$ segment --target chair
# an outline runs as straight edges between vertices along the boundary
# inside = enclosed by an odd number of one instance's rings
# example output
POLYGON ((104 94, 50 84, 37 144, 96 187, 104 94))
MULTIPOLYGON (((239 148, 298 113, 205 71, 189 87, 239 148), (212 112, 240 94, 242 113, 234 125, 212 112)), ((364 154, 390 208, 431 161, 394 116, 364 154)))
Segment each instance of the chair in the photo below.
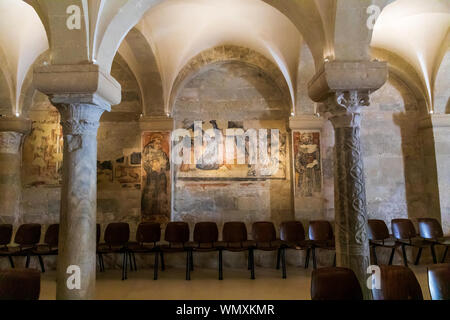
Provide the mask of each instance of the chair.
POLYGON ((428 282, 430 293, 432 300, 450 300, 450 264, 439 264, 428 267, 428 282))
MULTIPOLYGON (((316 249, 335 250, 335 243, 332 226, 330 222, 325 220, 317 220, 315 221, 310 221, 309 228, 309 247, 307 250, 307 257, 305 263, 305 268, 308 268, 310 256, 312 252, 313 264, 313 268, 316 269, 317 268, 316 255, 316 249)), ((335 253, 334 258, 333 266, 336 266, 336 255, 335 253)))
MULTIPOLYGON (((251 279, 255 279, 254 273, 254 269, 252 266, 253 249, 255 245, 254 241, 249 241, 247 231, 246 225, 242 222, 227 222, 223 224, 222 237, 222 242, 219 242, 218 245, 220 251, 224 250, 231 252, 243 252, 248 251, 248 269, 251 270, 251 279)), ((223 278, 223 272, 222 259, 219 259, 219 267, 222 272, 222 280, 223 278)))
MULTIPOLYGON (((305 231, 302 223, 298 221, 290 221, 281 223, 280 232, 280 239, 284 242, 283 245, 285 249, 302 250, 307 250, 309 247, 309 242, 305 240, 305 231)), ((280 269, 280 264, 282 251, 279 248, 277 256, 277 269, 280 269)))
MULTIPOLYGON (((14 238, 14 243, 19 246, 8 246, 9 256, 26 256, 26 262, 25 267, 28 268, 29 267, 30 259, 33 251, 36 247, 40 240, 41 234, 41 224, 24 224, 19 227, 14 238)), ((43 263, 42 258, 38 256, 42 269, 43 263)))
POLYGON ((380 247, 387 248, 391 249, 391 252, 388 265, 392 265, 396 249, 400 244, 394 239, 392 239, 389 233, 386 223, 382 220, 368 219, 368 232, 370 248, 371 248, 374 260, 374 264, 378 266, 378 260, 376 252, 376 247, 380 247))
POLYGON ((415 262, 415 265, 418 265, 421 255, 423 247, 430 247, 434 263, 437 263, 436 256, 434 248, 434 243, 423 239, 419 238, 416 232, 414 225, 410 219, 394 219, 391 221, 393 234, 397 241, 401 245, 404 263, 405 266, 408 266, 407 258, 406 253, 406 246, 415 247, 419 249, 415 262))
POLYGON ((372 288, 373 300, 423 300, 423 297, 420 285, 411 269, 404 266, 392 266, 380 265, 380 285, 378 290, 376 285, 372 288))
MULTIPOLYGON (((104 243, 99 244, 97 250, 98 254, 102 256, 105 254, 122 254, 123 258, 122 265, 122 280, 127 279, 127 262, 128 258, 127 249, 127 245, 129 240, 130 232, 129 223, 119 222, 121 223, 109 223, 106 228, 104 236, 104 243)), ((103 261, 103 257, 101 257, 101 261, 103 261)))
POLYGON ((12 269, 13 267, 14 269, 14 263, 10 254, 9 253, 7 245, 10 244, 12 238, 13 226, 10 224, 0 224, 0 257, 3 256, 7 256, 9 260, 12 269))
POLYGON ((40 263, 42 272, 45 272, 44 262, 43 264, 42 256, 58 255, 59 224, 51 224, 47 229, 44 238, 44 244, 38 245, 32 251, 32 255, 38 256, 40 263))
POLYGON ((98 252, 98 247, 100 242, 101 234, 101 226, 100 224, 96 224, 96 243, 98 260, 100 272, 104 272, 104 263, 102 254, 98 252))
POLYGON ((164 253, 173 253, 186 252, 187 256, 186 263, 186 280, 190 280, 190 272, 193 268, 193 264, 190 262, 192 254, 192 252, 189 247, 189 240, 190 234, 189 225, 185 222, 170 222, 166 225, 164 240, 169 243, 160 246, 162 255, 162 270, 166 270, 165 269, 163 261, 164 253))
POLYGON ((218 238, 218 230, 216 222, 199 222, 195 224, 194 231, 194 242, 190 243, 189 244, 190 258, 189 256, 190 267, 188 270, 189 274, 193 267, 194 262, 193 257, 193 252, 210 252, 217 251, 219 252, 218 256, 219 260, 218 264, 219 270, 219 280, 223 280, 222 263, 222 249, 217 246, 218 238))
POLYGON ((355 274, 351 269, 340 267, 327 267, 313 270, 311 281, 311 300, 363 300, 363 294, 358 280, 355 274))
MULTIPOLYGON (((254 250, 271 251, 276 251, 281 250, 282 276, 284 280, 287 277, 286 274, 285 247, 282 244, 284 243, 276 237, 276 231, 275 227, 273 223, 264 221, 265 222, 257 222, 253 223, 252 228, 252 235, 255 242, 254 250)), ((252 249, 251 265, 252 271, 253 276, 255 267, 254 260, 253 251, 252 249)))
POLYGON ((130 257, 133 256, 134 266, 135 264, 135 270, 137 270, 136 262, 134 254, 144 254, 155 253, 154 272, 154 280, 158 280, 158 274, 159 262, 158 258, 160 253, 159 247, 157 243, 161 240, 161 227, 159 223, 145 222, 141 222, 138 226, 136 234, 136 242, 130 242, 127 247, 130 257))
POLYGON ((0 300, 38 300, 40 293, 40 272, 36 270, 32 269, 11 269, 7 270, 0 270, 0 300))
POLYGON ((441 263, 444 263, 450 244, 450 236, 444 236, 443 232, 442 227, 437 219, 431 218, 418 218, 419 226, 419 233, 421 237, 429 241, 433 242, 434 245, 441 245, 446 247, 442 258, 441 263))

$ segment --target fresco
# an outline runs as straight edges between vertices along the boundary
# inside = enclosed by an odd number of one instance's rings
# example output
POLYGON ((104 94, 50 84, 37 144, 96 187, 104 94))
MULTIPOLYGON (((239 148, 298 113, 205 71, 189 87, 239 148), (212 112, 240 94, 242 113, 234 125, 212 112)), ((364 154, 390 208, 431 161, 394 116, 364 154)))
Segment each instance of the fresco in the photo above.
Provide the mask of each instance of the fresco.
POLYGON ((293 141, 295 180, 295 197, 312 197, 321 195, 322 185, 322 171, 321 164, 320 141, 320 132, 304 131, 293 131, 293 141))
POLYGON ((164 223, 170 220, 171 207, 170 202, 171 197, 170 176, 170 132, 144 132, 142 138, 142 187, 141 207, 142 221, 147 221, 164 223))
MULTIPOLYGON (((246 135, 245 142, 245 155, 242 155, 242 161, 238 161, 239 156, 237 151, 237 139, 233 139, 234 159, 226 159, 225 151, 226 149, 226 139, 225 137, 227 129, 242 129, 242 132, 247 133, 248 128, 246 128, 244 122, 234 121, 220 121, 212 120, 202 124, 203 136, 208 129, 219 129, 224 137, 222 141, 223 157, 219 162, 217 148, 207 148, 207 139, 203 138, 203 145, 201 149, 202 162, 198 163, 194 161, 195 157, 194 144, 194 124, 185 127, 191 133, 191 163, 187 164, 183 163, 177 167, 176 178, 183 180, 243 180, 266 179, 286 179, 286 134, 279 132, 279 154, 278 158, 271 157, 271 130, 267 130, 267 147, 268 161, 264 162, 258 161, 253 165, 249 159, 250 155, 249 147, 250 145, 250 138, 246 135)), ((256 134, 260 134, 258 130, 255 130, 256 134)), ((254 143, 259 144, 258 139, 254 143)))
POLYGON ((126 189, 134 189, 141 190, 141 152, 132 152, 124 149, 123 152, 124 156, 114 160, 101 161, 97 161, 97 183, 99 188, 104 189, 113 189, 119 187, 126 189))
POLYGON ((63 157, 63 138, 62 129, 59 123, 59 114, 56 110, 47 114, 46 117, 32 122, 32 131, 25 140, 23 149, 24 167, 24 185, 29 187, 42 185, 47 186, 60 186, 62 182, 62 170, 61 172, 63 157))

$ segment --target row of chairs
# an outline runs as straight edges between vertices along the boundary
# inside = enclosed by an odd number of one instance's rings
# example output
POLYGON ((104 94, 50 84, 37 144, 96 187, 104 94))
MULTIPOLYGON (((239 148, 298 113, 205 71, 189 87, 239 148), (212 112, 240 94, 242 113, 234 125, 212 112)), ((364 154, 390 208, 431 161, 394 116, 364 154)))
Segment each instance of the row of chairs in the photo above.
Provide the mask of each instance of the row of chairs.
MULTIPOLYGON (((321 268, 313 271, 311 281, 311 296, 312 300, 363 300, 363 294, 358 280, 355 274, 351 269, 339 267, 331 268, 321 268)), ((379 279, 375 281, 372 286, 372 294, 374 300, 423 300, 423 294, 419 283, 414 273, 408 267, 402 266, 393 266, 381 265, 379 279)), ((428 286, 432 300, 450 300, 450 264, 437 264, 428 268, 428 286)))
POLYGON ((418 218, 419 233, 417 233, 413 223, 410 219, 392 219, 391 224, 393 238, 389 233, 387 226, 383 220, 368 220, 370 246, 372 251, 373 263, 378 264, 376 248, 381 247, 392 249, 388 265, 392 265, 393 259, 397 248, 401 247, 404 265, 408 266, 406 251, 406 247, 414 247, 419 249, 415 261, 415 265, 419 264, 423 249, 429 247, 431 252, 434 264, 438 263, 435 248, 437 246, 444 246, 445 250, 440 263, 444 263, 450 244, 450 236, 444 236, 442 227, 437 219, 431 218, 418 218))

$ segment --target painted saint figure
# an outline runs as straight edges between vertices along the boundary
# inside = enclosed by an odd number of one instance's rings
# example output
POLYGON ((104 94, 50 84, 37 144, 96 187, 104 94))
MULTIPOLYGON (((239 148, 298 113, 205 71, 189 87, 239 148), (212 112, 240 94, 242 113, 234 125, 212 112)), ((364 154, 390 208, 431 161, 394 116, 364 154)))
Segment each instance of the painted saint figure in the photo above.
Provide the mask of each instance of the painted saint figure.
POLYGON ((304 133, 300 135, 298 150, 295 156, 295 169, 298 175, 297 188, 300 192, 300 195, 304 197, 312 197, 314 192, 321 192, 321 179, 320 156, 320 149, 319 145, 314 143, 312 133, 304 133))
POLYGON ((168 216, 170 209, 168 194, 168 187, 170 164, 168 155, 162 148, 162 143, 163 137, 158 134, 154 134, 151 138, 148 144, 144 147, 142 155, 143 165, 146 175, 144 182, 144 186, 142 194, 141 206, 142 210, 142 216, 144 220, 151 220, 159 216, 168 216))

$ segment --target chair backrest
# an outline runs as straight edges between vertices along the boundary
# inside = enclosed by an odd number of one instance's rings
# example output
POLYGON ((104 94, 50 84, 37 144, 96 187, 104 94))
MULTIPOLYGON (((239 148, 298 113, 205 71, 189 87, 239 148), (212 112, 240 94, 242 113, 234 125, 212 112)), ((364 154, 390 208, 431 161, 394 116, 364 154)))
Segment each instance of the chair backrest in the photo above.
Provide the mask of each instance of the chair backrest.
POLYGON ((136 234, 136 241, 140 243, 155 243, 160 241, 161 237, 161 227, 159 223, 147 222, 143 222, 138 225, 138 226, 136 234))
POLYGON ((216 223, 214 222, 199 222, 195 224, 194 231, 194 241, 200 243, 210 243, 217 242, 218 240, 218 228, 216 223))
POLYGON ((0 270, 0 300, 38 300, 40 293, 40 272, 34 269, 9 269, 5 270, 0 270))
POLYGON ((15 236, 14 242, 22 246, 31 246, 35 245, 40 242, 41 230, 41 225, 39 224, 24 224, 20 226, 19 227, 15 236))
POLYGON ((51 247, 56 247, 58 246, 59 232, 59 224, 52 224, 47 228, 44 239, 45 244, 49 245, 51 247))
POLYGON ((130 233, 130 228, 128 223, 120 222, 118 223, 109 223, 106 228, 104 237, 105 239, 105 243, 109 245, 116 246, 120 246, 124 245, 129 241, 130 233))
POLYGON ((332 240, 334 239, 333 230, 330 222, 325 220, 318 220, 314 221, 310 221, 309 228, 309 238, 310 240, 319 241, 327 241, 332 240))
POLYGON ((284 241, 293 242, 305 241, 305 231, 303 225, 300 221, 288 221, 282 223, 280 229, 280 239, 284 241))
POLYGON ((247 241, 248 237, 247 233, 247 229, 245 223, 241 222, 226 222, 223 227, 222 237, 223 241, 235 243, 247 241))
POLYGON ((368 235, 370 240, 384 240, 389 238, 390 237, 388 228, 386 224, 383 220, 369 219, 368 222, 368 235))
POLYGON ((432 300, 450 300, 450 264, 436 264, 438 265, 433 265, 428 268, 428 283, 431 296, 432 300))
POLYGON ((378 289, 376 285, 372 290, 374 300, 423 300, 423 297, 420 285, 412 270, 404 266, 391 266, 381 265, 380 268, 381 273, 380 277, 381 277, 380 289, 378 289))
POLYGON ((392 227, 392 232, 395 238, 398 239, 408 239, 416 237, 417 235, 415 228, 411 220, 409 219, 394 219, 391 221, 392 227))
POLYGON ((253 240, 254 240, 258 242, 268 242, 275 241, 276 239, 276 230, 274 224, 271 222, 263 221, 265 222, 254 222, 252 225, 252 234, 253 240))
POLYGON ((351 269, 339 267, 329 267, 325 268, 313 269, 311 281, 311 300, 362 300, 363 296, 361 288, 355 273, 351 269))
POLYGON ((419 233, 422 238, 429 239, 435 239, 443 237, 443 231, 442 227, 437 219, 431 218, 420 218, 418 219, 419 227, 419 233))
POLYGON ((96 224, 96 240, 97 244, 99 244, 101 236, 101 226, 100 224, 96 224))
POLYGON ((167 242, 174 243, 185 243, 189 241, 190 234, 189 227, 188 223, 184 222, 169 222, 166 227, 165 232, 165 239, 167 242))
POLYGON ((11 241, 13 229, 13 226, 10 224, 0 224, 0 245, 8 245, 11 241))

